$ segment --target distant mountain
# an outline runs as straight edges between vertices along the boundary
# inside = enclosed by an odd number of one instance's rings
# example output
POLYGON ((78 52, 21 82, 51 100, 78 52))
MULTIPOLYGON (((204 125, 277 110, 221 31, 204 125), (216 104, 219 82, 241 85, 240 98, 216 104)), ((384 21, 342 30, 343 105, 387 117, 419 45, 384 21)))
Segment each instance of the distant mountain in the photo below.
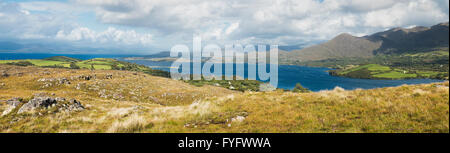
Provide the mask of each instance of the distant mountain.
POLYGON ((321 44, 312 46, 301 50, 296 50, 288 53, 285 57, 280 58, 284 59, 297 61, 296 60, 302 61, 319 60, 331 58, 350 57, 369 57, 373 56, 373 51, 377 49, 381 46, 381 42, 377 41, 371 41, 365 38, 357 37, 345 33, 341 34, 329 41, 321 44))
POLYGON ((304 48, 308 47, 312 44, 317 44, 325 42, 320 40, 318 40, 320 41, 316 40, 315 41, 311 41, 298 44, 294 45, 284 45, 284 46, 282 45, 278 46, 279 50, 283 50, 288 52, 296 50, 300 50, 304 48))
POLYGON ((116 47, 104 46, 100 46, 92 45, 87 47, 74 45, 67 43, 55 41, 56 42, 48 41, 33 41, 11 40, 0 40, 0 53, 48 53, 59 54, 63 53, 76 54, 123 54, 129 51, 131 55, 135 52, 145 52, 148 50, 139 47, 133 48, 134 47, 126 48, 116 47))
POLYGON ((395 28, 387 31, 374 34, 370 36, 365 37, 373 41, 381 41, 383 42, 381 47, 375 51, 375 54, 383 53, 384 54, 397 53, 401 53, 415 51, 423 51, 429 50, 433 48, 448 47, 449 45, 449 22, 436 25, 429 28, 420 26, 408 29, 400 28, 395 28))
POLYGON ((299 50, 295 50, 283 55, 280 55, 280 59, 285 63, 289 63, 301 61, 310 61, 330 59, 334 58, 353 57, 359 57, 363 58, 368 57, 372 57, 377 54, 387 54, 411 52, 426 51, 430 51, 439 48, 448 48, 449 44, 449 23, 447 22, 430 27, 424 27, 420 26, 408 29, 402 28, 394 28, 386 31, 373 34, 373 35, 361 37, 356 37, 349 34, 341 34, 331 40, 321 44, 316 45, 299 50))
POLYGON ((170 51, 164 51, 154 54, 144 56, 144 58, 163 58, 170 57, 170 51))

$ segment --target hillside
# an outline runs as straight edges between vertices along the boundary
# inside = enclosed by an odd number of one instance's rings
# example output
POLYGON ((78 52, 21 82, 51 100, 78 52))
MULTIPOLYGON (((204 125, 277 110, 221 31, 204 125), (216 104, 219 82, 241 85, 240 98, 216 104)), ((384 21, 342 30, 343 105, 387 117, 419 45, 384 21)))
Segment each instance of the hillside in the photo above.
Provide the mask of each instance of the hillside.
POLYGON ((384 66, 376 64, 366 64, 368 65, 363 65, 345 68, 344 69, 334 70, 329 71, 330 75, 349 77, 353 78, 370 79, 402 79, 421 78, 444 79, 448 79, 448 72, 423 71, 394 68, 388 66, 384 66))
POLYGON ((355 57, 365 57, 365 58, 373 56, 373 51, 379 48, 382 43, 378 41, 372 41, 365 38, 357 37, 352 36, 344 33, 339 35, 331 40, 322 44, 313 46, 300 50, 290 52, 285 56, 280 59, 284 62, 306 61, 310 61, 327 59, 332 58, 355 57))
POLYGON ((58 61, 65 62, 78 62, 82 61, 82 60, 74 58, 63 56, 56 56, 52 57, 46 58, 44 60, 58 61))
POLYGON ((300 62, 323 60, 329 59, 354 57, 363 58, 372 57, 379 54, 392 54, 411 53, 433 51, 440 48, 449 48, 449 24, 447 22, 435 25, 431 27, 422 27, 420 26, 408 29, 402 28, 395 28, 385 31, 362 37, 355 37, 345 33, 337 36, 330 41, 299 50, 292 51, 279 59, 285 63, 289 64, 300 62))
POLYGON ((448 79, 449 71, 449 45, 448 22, 428 27, 419 26, 407 29, 403 28, 395 28, 385 31, 362 37, 355 37, 348 34, 342 34, 327 42, 300 50, 290 52, 280 56, 280 63, 310 66, 327 67, 337 69, 330 71, 330 74, 345 77, 371 79, 406 79, 419 78, 448 79), (383 67, 387 67, 387 71, 373 71, 365 68, 371 65, 378 65, 383 67))
POLYGON ((386 31, 374 34, 367 37, 370 40, 383 42, 381 47, 374 51, 374 54, 396 54, 426 51, 432 50, 436 48, 449 48, 449 22, 435 25, 431 27, 422 27, 420 26, 408 29, 402 28, 396 28, 386 31))
MULTIPOLYGON (((151 75, 155 76, 159 76, 163 77, 170 78, 170 73, 166 71, 155 69, 150 68, 146 66, 133 63, 126 62, 108 58, 97 58, 86 60, 81 60, 73 58, 62 56, 55 56, 44 59, 35 59, 13 60, 0 60, 0 64, 12 65, 21 66, 36 66, 48 68, 76 69, 99 70, 119 70, 141 72, 151 75)), ((258 81, 245 79, 243 80, 205 80, 203 77, 202 80, 185 80, 189 83, 198 86, 208 85, 212 85, 222 87, 229 89, 240 91, 260 91, 259 85, 263 82, 258 81)))
POLYGON ((37 66, 51 68, 60 68, 79 69, 102 70, 125 70, 143 72, 153 75, 158 76, 169 77, 169 73, 164 71, 152 69, 145 66, 127 62, 119 61, 115 59, 103 58, 97 58, 86 60, 81 60, 73 58, 62 56, 56 56, 43 59, 35 59, 13 60, 0 60, 0 64, 16 65, 21 66, 37 66))
POLYGON ((98 70, 76 69, 45 68, 30 66, 26 67, 0 64, 0 113, 0 132, 143 132, 302 132, 404 132, 449 133, 449 82, 418 85, 408 85, 379 89, 346 91, 340 88, 329 91, 323 91, 311 93, 296 93, 279 90, 270 92, 238 92, 208 85, 197 87, 184 82, 161 77, 152 76, 141 72, 136 72, 113 70, 98 70), (30 106, 32 102, 40 105, 30 106))

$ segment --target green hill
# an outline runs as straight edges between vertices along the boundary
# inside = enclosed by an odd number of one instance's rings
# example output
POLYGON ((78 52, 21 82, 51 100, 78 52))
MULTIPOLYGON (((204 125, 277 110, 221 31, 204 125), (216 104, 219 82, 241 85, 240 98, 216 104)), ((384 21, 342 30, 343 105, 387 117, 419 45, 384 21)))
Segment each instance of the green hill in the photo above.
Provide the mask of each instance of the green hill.
POLYGON ((446 76, 448 80, 448 73, 444 72, 425 71, 411 70, 404 69, 394 68, 388 66, 384 66, 376 64, 369 64, 365 65, 357 66, 341 69, 328 71, 332 75, 338 76, 342 76, 354 78, 373 79, 398 79, 421 78, 426 78, 445 79, 446 76))
POLYGON ((82 60, 74 58, 63 56, 52 56, 54 57, 45 58, 44 60, 58 61, 65 62, 77 62, 82 61, 82 60))
POLYGON ((127 62, 119 61, 115 59, 103 58, 97 58, 86 60, 79 60, 79 59, 62 56, 56 56, 43 59, 35 59, 13 60, 0 60, 0 64, 5 64, 23 66, 30 66, 32 65, 41 67, 52 68, 61 68, 80 69, 103 70, 127 70, 132 71, 143 72, 147 73, 151 75, 158 76, 169 77, 170 75, 168 72, 157 70, 152 69, 146 66, 127 62))

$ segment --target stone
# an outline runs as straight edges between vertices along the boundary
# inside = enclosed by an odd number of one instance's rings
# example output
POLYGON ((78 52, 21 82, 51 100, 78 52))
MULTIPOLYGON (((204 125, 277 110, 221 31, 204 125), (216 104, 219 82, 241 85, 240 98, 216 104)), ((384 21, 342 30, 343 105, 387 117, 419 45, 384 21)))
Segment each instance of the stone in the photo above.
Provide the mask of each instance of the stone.
POLYGON ((83 110, 85 109, 84 106, 82 106, 80 102, 74 99, 70 99, 72 100, 69 100, 68 110, 70 111, 74 111, 83 110))
POLYGON ((5 102, 10 106, 14 106, 15 107, 19 105, 21 103, 22 99, 23 98, 16 97, 11 99, 10 99, 5 102))
POLYGON ((8 106, 4 111, 3 111, 1 116, 3 116, 9 114, 13 110, 21 103, 22 99, 22 98, 17 97, 6 101, 6 102, 8 106))
POLYGON ((78 90, 82 90, 81 89, 86 87, 86 83, 78 83, 75 88, 78 90))
POLYGON ((36 109, 39 108, 46 108, 58 102, 53 98, 49 97, 35 97, 21 107, 18 112, 19 114, 25 112, 31 111, 36 109))
POLYGON ((245 118, 244 116, 243 116, 237 116, 233 118, 232 117, 231 122, 241 122, 246 119, 245 118))
POLYGON ((57 79, 59 84, 70 84, 71 82, 66 78, 61 78, 57 79))
POLYGON ((85 109, 83 105, 78 101, 74 99, 67 101, 66 98, 60 97, 53 98, 48 96, 47 97, 45 93, 39 93, 34 95, 35 97, 26 103, 19 109, 17 113, 21 113, 28 112, 38 109, 48 109, 53 107, 57 107, 58 111, 61 112, 65 112, 80 111, 85 109))
POLYGON ((276 90, 276 87, 273 86, 268 83, 262 83, 264 84, 260 84, 259 89, 259 90, 263 92, 267 92, 276 90))
POLYGON ((9 74, 5 72, 2 72, 0 76, 3 77, 9 77, 9 74))
POLYGON ((82 75, 78 77, 79 79, 86 80, 92 80, 94 77, 90 75, 82 75))
POLYGON ((12 113, 12 109, 13 110, 17 107, 13 106, 10 106, 6 108, 7 109, 3 111, 1 116, 3 116, 9 114, 11 111, 12 113))
POLYGON ((113 79, 113 75, 111 74, 107 74, 105 77, 105 79, 113 79))
POLYGON ((62 102, 66 101, 66 99, 61 97, 57 97, 54 99, 58 102, 62 102))

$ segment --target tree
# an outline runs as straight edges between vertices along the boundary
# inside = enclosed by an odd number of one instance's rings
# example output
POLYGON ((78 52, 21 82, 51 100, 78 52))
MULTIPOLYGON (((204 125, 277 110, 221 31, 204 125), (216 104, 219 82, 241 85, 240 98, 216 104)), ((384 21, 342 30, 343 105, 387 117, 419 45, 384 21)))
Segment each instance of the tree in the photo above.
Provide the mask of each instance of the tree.
POLYGON ((294 88, 293 90, 292 88, 292 92, 301 93, 306 93, 310 92, 310 90, 306 88, 305 88, 299 83, 298 82, 294 88))
POLYGON ((111 69, 114 70, 121 70, 121 69, 117 64, 113 64, 112 66, 111 64, 111 69))
POLYGON ((77 63, 71 62, 70 64, 70 68, 73 69, 79 69, 81 68, 77 65, 75 64, 77 63))
POLYGON ((33 66, 35 65, 28 61, 17 61, 19 62, 6 63, 9 65, 25 66, 33 66))

